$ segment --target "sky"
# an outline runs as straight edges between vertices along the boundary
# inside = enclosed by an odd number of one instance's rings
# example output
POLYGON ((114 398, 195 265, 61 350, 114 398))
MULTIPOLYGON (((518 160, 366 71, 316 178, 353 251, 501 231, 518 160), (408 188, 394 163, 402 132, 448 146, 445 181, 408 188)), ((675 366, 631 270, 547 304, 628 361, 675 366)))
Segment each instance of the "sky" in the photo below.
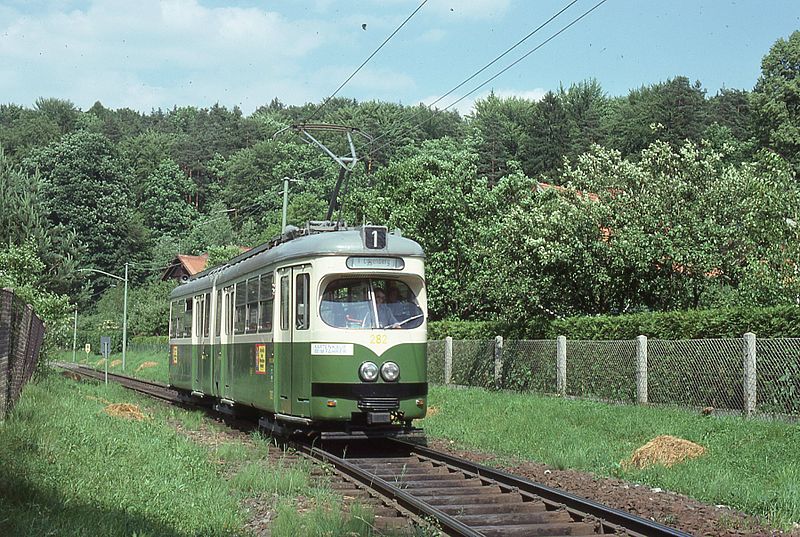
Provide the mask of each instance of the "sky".
MULTIPOLYGON (((286 105, 320 101, 333 92, 422 1, 418 0, 277 0, 269 1, 173 0, 0 0, 0 102, 32 106, 39 97, 67 98, 84 111, 98 101, 110 108, 129 108, 145 112, 177 106, 239 106, 246 115, 276 97, 286 105)), ((800 29, 800 2, 793 0, 607 0, 604 4, 481 89, 452 106, 467 115, 474 101, 493 91, 498 95, 538 99, 547 91, 595 77, 610 96, 625 95, 631 89, 681 75, 700 82, 711 96, 723 88, 752 89, 759 75, 761 59, 776 40, 800 29)), ((344 97, 414 104, 430 104, 566 6, 570 0, 430 0, 338 94, 344 97)), ((580 0, 497 64, 436 105, 441 110, 593 7, 599 0, 580 0)))

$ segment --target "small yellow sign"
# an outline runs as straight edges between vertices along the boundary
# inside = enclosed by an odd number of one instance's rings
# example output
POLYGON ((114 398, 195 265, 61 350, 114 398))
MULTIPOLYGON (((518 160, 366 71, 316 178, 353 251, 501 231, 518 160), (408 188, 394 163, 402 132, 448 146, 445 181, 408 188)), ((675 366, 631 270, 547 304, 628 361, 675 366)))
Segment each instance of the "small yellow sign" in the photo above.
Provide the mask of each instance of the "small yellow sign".
POLYGON ((172 362, 175 366, 178 362, 178 349, 177 345, 173 345, 172 348, 172 362))
POLYGON ((86 354, 89 354, 91 351, 91 345, 88 343, 86 343, 84 349, 86 354))
POLYGON ((266 346, 263 344, 256 344, 256 374, 266 374, 266 346))

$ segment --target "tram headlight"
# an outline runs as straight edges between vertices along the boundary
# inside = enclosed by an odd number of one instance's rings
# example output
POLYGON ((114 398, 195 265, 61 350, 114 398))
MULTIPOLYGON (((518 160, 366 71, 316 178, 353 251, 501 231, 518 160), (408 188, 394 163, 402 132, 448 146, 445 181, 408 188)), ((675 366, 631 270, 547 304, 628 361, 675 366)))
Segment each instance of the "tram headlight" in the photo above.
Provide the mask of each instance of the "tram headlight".
POLYGON ((361 364, 359 368, 359 375, 362 380, 368 382, 373 382, 377 379, 379 371, 377 365, 372 362, 368 361, 361 364))
POLYGON ((388 382, 392 382, 396 381, 399 377, 400 370, 398 365, 395 363, 390 361, 384 363, 381 368, 381 375, 384 380, 388 382))

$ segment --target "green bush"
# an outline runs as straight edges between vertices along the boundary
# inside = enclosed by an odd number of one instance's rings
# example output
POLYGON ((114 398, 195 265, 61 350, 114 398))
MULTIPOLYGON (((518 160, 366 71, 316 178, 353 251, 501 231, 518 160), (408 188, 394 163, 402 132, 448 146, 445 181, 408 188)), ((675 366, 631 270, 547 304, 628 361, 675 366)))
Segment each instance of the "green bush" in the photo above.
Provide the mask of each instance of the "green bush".
POLYGON ((500 335, 508 339, 543 339, 547 333, 548 323, 546 319, 538 317, 529 319, 527 324, 495 320, 486 321, 466 320, 451 320, 433 321, 428 323, 428 340, 439 340, 449 336, 455 339, 469 340, 490 339, 500 335))
POLYGON ((752 332, 761 338, 800 337, 800 307, 792 306, 779 306, 763 308, 726 308, 722 309, 640 313, 625 315, 584 316, 552 321, 547 330, 547 336, 553 338, 562 334, 569 339, 606 340, 632 339, 639 335, 646 335, 651 338, 666 339, 739 338, 746 332, 752 332))
POLYGON ((148 346, 168 345, 168 336, 135 336, 130 338, 129 339, 129 345, 148 346))

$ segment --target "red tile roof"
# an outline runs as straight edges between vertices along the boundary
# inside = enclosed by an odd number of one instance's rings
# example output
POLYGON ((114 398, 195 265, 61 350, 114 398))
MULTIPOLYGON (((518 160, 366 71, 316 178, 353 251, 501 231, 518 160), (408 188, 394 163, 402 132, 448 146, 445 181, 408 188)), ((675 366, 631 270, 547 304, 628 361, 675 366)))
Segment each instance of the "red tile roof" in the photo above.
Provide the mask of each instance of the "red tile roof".
POLYGON ((204 253, 198 256, 188 255, 178 255, 177 259, 185 268, 188 274, 193 275, 203 271, 205 269, 208 259, 208 253, 204 253))

